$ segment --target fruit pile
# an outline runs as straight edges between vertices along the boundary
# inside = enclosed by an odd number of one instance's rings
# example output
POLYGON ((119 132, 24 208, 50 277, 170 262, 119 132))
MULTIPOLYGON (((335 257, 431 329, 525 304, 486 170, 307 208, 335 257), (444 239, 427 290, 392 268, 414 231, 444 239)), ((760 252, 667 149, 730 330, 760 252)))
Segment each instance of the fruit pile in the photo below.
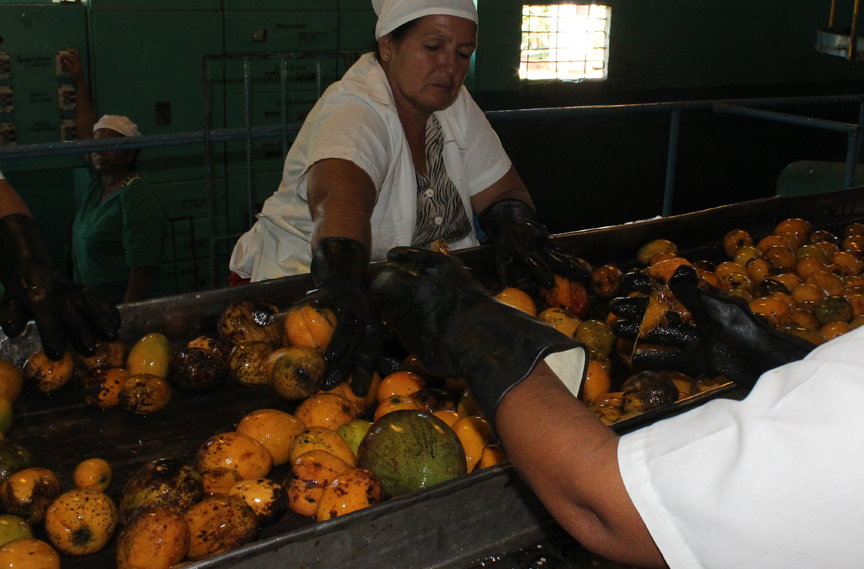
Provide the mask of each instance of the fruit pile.
POLYGON ((214 392, 229 383, 269 391, 273 408, 263 408, 236 418, 236 430, 217 433, 203 441, 193 457, 151 460, 127 480, 117 504, 104 492, 111 480, 111 467, 103 461, 95 479, 100 486, 62 494, 56 473, 36 465, 29 451, 7 439, 0 442, 16 460, 2 460, 8 479, 0 488, 11 502, 0 501, 10 525, 27 529, 27 535, 0 535, 0 566, 8 559, 44 554, 50 567, 64 555, 86 555, 104 548, 115 533, 117 567, 169 567, 184 560, 200 560, 232 550, 258 538, 261 527, 277 523, 288 511, 322 521, 504 461, 505 456, 492 442, 491 432, 461 382, 430 377, 411 356, 382 378, 377 372, 365 398, 354 395, 349 380, 323 392, 324 354, 336 323, 332 311, 300 305, 282 313, 269 304, 238 301, 225 308, 213 336, 203 336, 174 348, 160 332, 148 333, 127 350, 123 342, 100 343, 93 357, 66 355, 54 363, 40 350, 31 355, 21 370, 2 359, 1 389, 20 392, 24 384, 41 396, 57 392, 77 378, 85 404, 113 413, 121 410, 140 417, 163 412, 176 390, 191 398, 214 392), (43 531, 48 541, 33 539, 31 528, 43 531), (94 506, 83 513, 81 503, 94 506))
MULTIPOLYGON (((68 353, 58 362, 49 361, 41 351, 31 355, 21 369, 0 359, 0 433, 13 435, 0 443, 0 566, 14 558, 44 556, 48 567, 59 566, 60 555, 86 555, 114 543, 118 567, 168 567, 186 560, 201 560, 257 540, 261 530, 291 513, 323 521, 504 461, 505 457, 461 380, 433 377, 410 354, 382 368, 365 397, 354 395, 349 380, 323 392, 324 353, 337 321, 331 311, 303 304, 284 311, 263 302, 236 301, 225 309, 213 333, 173 347, 162 333, 149 333, 128 349, 123 342, 100 344, 94 357, 85 358, 68 353), (14 442, 12 406, 24 386, 41 398, 77 383, 86 406, 142 418, 168 410, 173 397, 191 399, 230 387, 264 391, 270 403, 230 419, 237 427, 205 436, 192 456, 151 460, 126 481, 117 501, 105 494, 112 477, 111 466, 99 458, 82 462, 74 474, 76 489, 63 494, 57 474, 37 464, 28 450, 14 442), (46 540, 33 539, 34 530, 46 540)), ((557 277, 553 290, 505 288, 495 298, 526 312, 586 345, 591 357, 580 398, 607 424, 619 423, 644 412, 717 387, 725 378, 688 377, 678 372, 641 370, 631 364, 633 353, 653 347, 619 338, 611 330, 616 318, 608 309, 608 301, 619 296, 645 296, 647 309, 639 327, 639 336, 671 321, 689 322, 689 315, 665 284, 678 265, 692 265, 703 280, 745 300, 766 323, 819 344, 864 323, 864 224, 850 224, 836 234, 814 230, 802 219, 780 222, 771 235, 755 240, 743 229, 730 230, 723 241, 722 256, 708 261, 683 259, 674 243, 660 239, 642 245, 627 269, 635 265, 651 288, 636 293, 621 286, 628 278, 618 265, 594 266, 588 285, 557 277)))
MULTIPOLYGON (((744 229, 730 230, 723 239, 723 253, 713 260, 688 260, 679 254, 676 244, 660 238, 644 244, 636 253, 636 272, 629 273, 649 286, 637 293, 622 287, 623 272, 615 265, 605 265, 592 269, 590 299, 579 290, 579 284, 559 280, 554 291, 540 291, 539 300, 547 305, 537 317, 589 347, 590 360, 581 398, 606 424, 617 423, 647 411, 717 387, 728 381, 722 377, 690 377, 678 372, 641 370, 632 363, 632 356, 642 350, 665 348, 617 337, 611 328, 617 318, 603 301, 618 296, 646 297, 646 310, 639 326, 639 339, 656 327, 673 322, 693 323, 689 314, 665 284, 681 264, 692 265, 702 280, 747 302, 752 312, 773 328, 801 337, 817 345, 860 326, 864 321, 864 223, 849 223, 836 234, 826 230, 814 230, 808 222, 799 218, 790 218, 779 223, 770 234, 756 240, 744 229)), ((518 289, 508 289, 498 295, 499 300, 535 315, 537 301, 518 289)))

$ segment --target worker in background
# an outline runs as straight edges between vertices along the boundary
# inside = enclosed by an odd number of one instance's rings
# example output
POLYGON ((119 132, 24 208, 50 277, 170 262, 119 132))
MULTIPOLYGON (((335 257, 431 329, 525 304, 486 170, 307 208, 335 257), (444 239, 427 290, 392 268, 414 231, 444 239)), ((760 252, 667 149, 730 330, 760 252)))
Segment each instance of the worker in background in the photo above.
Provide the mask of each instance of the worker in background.
POLYGON ((229 265, 235 279, 258 281, 311 271, 315 284, 329 293, 340 321, 327 356, 326 389, 353 374, 352 386, 359 395, 367 390, 381 341, 378 316, 368 299, 367 263, 384 259, 388 250, 396 245, 457 249, 479 245, 471 219, 476 211, 481 227, 495 243, 503 286, 511 286, 520 273, 530 272, 542 285, 553 288, 553 270, 579 280, 588 277, 583 265, 552 247, 545 227, 538 222, 529 193, 514 168, 494 131, 463 85, 476 46, 478 16, 473 0, 372 0, 377 16, 375 52, 362 56, 337 83, 329 87, 307 117, 286 158, 280 188, 265 203, 256 223, 236 244, 229 265))
POLYGON ((390 261, 372 283, 372 296, 407 348, 435 375, 464 378, 510 459, 556 520, 588 549, 614 561, 646 567, 769 568, 859 567, 864 556, 864 542, 857 537, 864 521, 864 494, 859 489, 864 453, 864 412, 864 329, 858 329, 818 347, 768 327, 749 311, 745 303, 700 282, 691 267, 682 267, 670 281, 671 290, 692 314, 700 344, 686 348, 703 359, 703 368, 716 374, 724 369, 730 379, 754 387, 743 401, 720 399, 619 437, 579 401, 573 380, 585 367, 572 364, 568 373, 550 360, 584 351, 576 342, 517 310, 497 302, 483 292, 457 260, 437 253, 399 248, 389 254, 390 261))
POLYGON ((98 339, 110 341, 117 340, 120 323, 120 314, 116 307, 103 296, 77 283, 71 282, 62 275, 51 262, 37 224, 23 200, 0 172, 0 281, 5 289, 0 306, 0 325, 7 336, 14 337, 22 333, 31 319, 35 321, 46 355, 53 360, 59 360, 65 351, 67 338, 78 352, 88 356, 94 354, 98 339))
MULTIPOLYGON (((139 149, 93 152, 90 158, 95 174, 73 222, 72 235, 72 254, 74 279, 110 297, 113 302, 126 303, 143 300, 152 296, 154 283, 159 273, 162 256, 162 245, 167 232, 167 218, 161 201, 136 170, 139 149)), ((140 136, 137 126, 125 116, 105 115, 96 122, 85 77, 76 49, 69 48, 70 54, 61 58, 76 86, 76 126, 79 139, 109 139, 140 136)))

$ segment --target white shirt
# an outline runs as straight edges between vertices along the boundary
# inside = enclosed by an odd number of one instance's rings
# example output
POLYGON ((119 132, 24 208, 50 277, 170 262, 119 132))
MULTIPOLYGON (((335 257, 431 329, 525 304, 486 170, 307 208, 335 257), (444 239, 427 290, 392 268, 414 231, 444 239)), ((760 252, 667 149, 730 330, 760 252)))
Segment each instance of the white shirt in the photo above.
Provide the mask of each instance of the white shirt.
POLYGON ((858 328, 817 348, 804 359, 764 373, 748 397, 741 401, 719 400, 621 437, 618 450, 620 471, 629 494, 670 568, 700 567, 769 569, 862 567, 864 557, 864 429, 864 328, 858 328))
MULTIPOLYGON (((311 235, 313 227, 307 201, 307 174, 311 165, 323 159, 336 158, 352 161, 369 175, 379 192, 371 218, 372 240, 371 261, 383 260, 393 246, 410 245, 415 225, 417 190, 412 155, 399 119, 386 75, 372 53, 365 55, 351 67, 342 79, 328 88, 308 116, 285 160, 282 181, 277 192, 266 201, 257 222, 236 244, 230 263, 231 270, 254 281, 307 272, 311 261, 311 235)), ((447 109, 435 113, 444 133, 444 160, 447 172, 457 189, 469 216, 472 212, 470 198, 494 184, 509 171, 511 164, 497 136, 463 85, 455 102, 447 109)), ((454 249, 479 245, 473 234, 449 246, 454 249)))

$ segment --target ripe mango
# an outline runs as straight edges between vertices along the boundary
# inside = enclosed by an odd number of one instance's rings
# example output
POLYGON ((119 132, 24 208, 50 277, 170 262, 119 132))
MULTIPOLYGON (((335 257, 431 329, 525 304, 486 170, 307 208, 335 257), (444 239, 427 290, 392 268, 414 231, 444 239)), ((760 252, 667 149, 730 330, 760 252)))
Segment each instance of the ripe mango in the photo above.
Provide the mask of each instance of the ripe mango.
POLYGON ((127 358, 126 368, 130 376, 141 374, 152 374, 164 379, 167 374, 172 354, 172 350, 167 337, 160 333, 150 333, 141 338, 131 349, 127 358))

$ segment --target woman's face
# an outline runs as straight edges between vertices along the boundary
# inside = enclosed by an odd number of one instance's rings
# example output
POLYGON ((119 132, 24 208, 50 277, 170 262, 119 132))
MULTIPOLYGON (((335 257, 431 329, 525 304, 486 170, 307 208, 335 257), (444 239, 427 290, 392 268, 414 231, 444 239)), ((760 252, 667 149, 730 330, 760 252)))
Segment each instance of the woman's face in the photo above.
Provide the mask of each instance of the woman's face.
MULTIPOLYGON (((107 174, 116 173, 122 173, 128 170, 130 164, 134 156, 134 150, 114 150, 112 151, 100 151, 92 153, 91 159, 94 169, 98 172, 107 174)), ((101 139, 120 138, 122 135, 113 130, 105 128, 100 128, 94 132, 94 139, 101 139)))
POLYGON ((434 111, 444 110, 455 101, 465 76, 469 70, 471 57, 476 47, 477 26, 474 22, 460 17, 443 15, 434 15, 421 18, 417 25, 397 44, 389 34, 379 40, 382 63, 400 113, 427 115, 434 111))

